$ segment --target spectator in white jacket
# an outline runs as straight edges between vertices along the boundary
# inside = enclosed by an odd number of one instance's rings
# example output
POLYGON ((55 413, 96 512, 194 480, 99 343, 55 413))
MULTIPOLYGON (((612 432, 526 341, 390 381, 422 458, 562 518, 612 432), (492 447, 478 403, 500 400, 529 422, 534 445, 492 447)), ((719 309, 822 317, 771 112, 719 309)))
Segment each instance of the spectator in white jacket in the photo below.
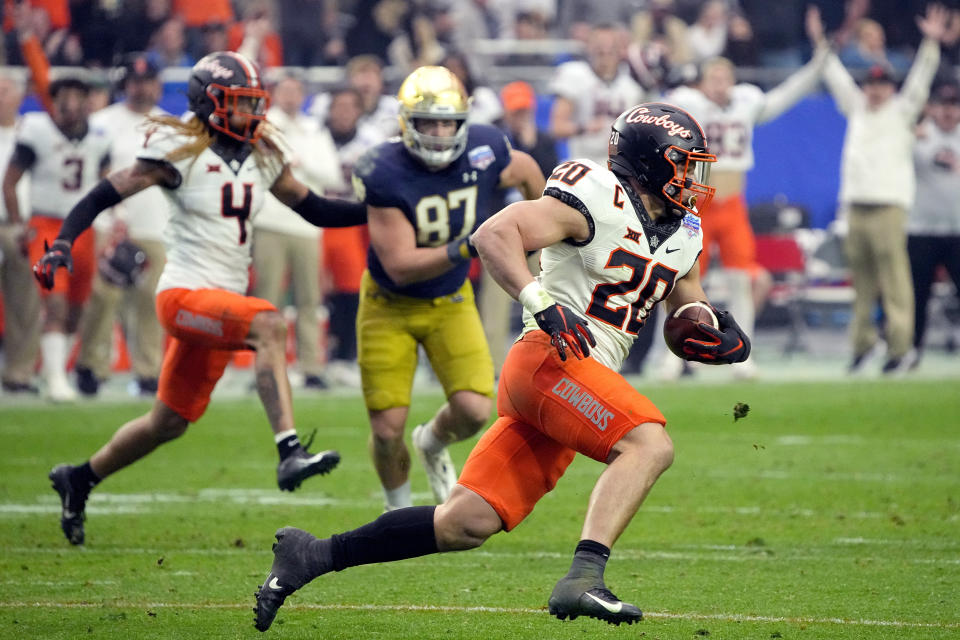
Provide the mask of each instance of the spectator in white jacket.
MULTIPOLYGON (((263 208, 253 220, 253 262, 256 273, 253 295, 282 308, 288 285, 291 290, 297 314, 296 327, 297 358, 306 388, 325 388, 322 360, 319 356, 319 330, 317 310, 320 300, 319 278, 320 260, 319 251, 321 230, 305 221, 267 192, 263 208)), ((280 131, 288 146, 285 152, 295 177, 318 192, 341 182, 340 169, 335 146, 329 132, 313 118, 301 112, 305 97, 303 84, 296 75, 286 75, 276 83, 271 95, 273 104, 267 114, 267 120, 280 131)))
POLYGON ((880 339, 872 318, 876 303, 880 298, 884 310, 887 358, 882 370, 886 375, 901 372, 909 367, 915 355, 911 348, 914 326, 914 302, 906 244, 906 213, 914 203, 915 185, 912 157, 915 125, 926 101, 940 58, 940 42, 946 33, 950 12, 940 5, 931 5, 917 23, 924 37, 902 89, 898 92, 892 72, 884 67, 873 67, 859 88, 837 57, 831 54, 824 71, 824 79, 840 110, 848 119, 842 155, 840 201, 847 217, 848 231, 845 244, 855 295, 851 325, 853 357, 850 367, 851 374, 862 371, 880 339))

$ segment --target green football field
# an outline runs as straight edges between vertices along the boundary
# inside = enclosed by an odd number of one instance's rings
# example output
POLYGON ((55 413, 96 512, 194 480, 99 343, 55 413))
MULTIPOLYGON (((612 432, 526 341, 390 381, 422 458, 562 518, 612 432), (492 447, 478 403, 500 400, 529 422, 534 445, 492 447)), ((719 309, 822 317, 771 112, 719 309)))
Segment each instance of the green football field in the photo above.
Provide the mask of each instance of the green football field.
MULTIPOLYGON (((609 587, 622 598, 640 605, 647 617, 640 625, 616 627, 585 618, 561 622, 546 613, 546 602, 555 581, 566 572, 592 485, 602 466, 579 458, 526 522, 509 534, 498 534, 478 550, 358 568, 320 578, 289 599, 271 630, 262 636, 252 628, 253 592, 271 564, 273 531, 290 524, 324 535, 361 525, 381 513, 383 500, 366 452, 368 429, 360 398, 330 394, 296 399, 301 435, 318 426, 317 445, 340 449, 344 459, 333 475, 308 480, 296 494, 280 494, 275 485, 276 452, 257 399, 215 400, 207 415, 182 438, 104 482, 88 502, 87 546, 72 549, 58 529, 59 503, 45 476, 55 462, 80 462, 111 435, 118 424, 144 411, 145 403, 82 404, 72 408, 0 406, 0 638, 441 638, 729 638, 733 639, 960 638, 960 390, 957 379, 774 384, 710 384, 644 387, 668 417, 677 457, 615 548, 606 574, 609 587), (749 416, 734 422, 733 407, 738 402, 750 404, 749 416)), ((428 417, 441 398, 436 394, 417 395, 411 421, 428 417)), ((426 504, 429 495, 423 471, 414 467, 415 500, 426 504)), ((461 464, 471 447, 470 441, 453 447, 454 459, 461 464)))

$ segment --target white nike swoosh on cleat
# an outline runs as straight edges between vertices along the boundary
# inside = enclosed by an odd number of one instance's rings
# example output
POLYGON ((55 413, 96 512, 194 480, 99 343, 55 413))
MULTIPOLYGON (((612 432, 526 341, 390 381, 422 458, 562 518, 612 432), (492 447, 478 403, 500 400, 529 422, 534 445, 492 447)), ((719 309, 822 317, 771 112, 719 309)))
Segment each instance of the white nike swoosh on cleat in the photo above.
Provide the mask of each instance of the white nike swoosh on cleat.
POLYGON ((70 519, 74 518, 77 514, 71 511, 65 510, 62 513, 62 517, 68 519, 70 519))
POLYGON ((268 585, 271 589, 278 590, 284 588, 279 584, 277 576, 274 576, 270 581, 268 585))
POLYGON ((586 592, 583 594, 591 598, 603 607, 610 613, 620 613, 622 609, 623 603, 618 601, 615 606, 599 598, 588 592, 586 592))

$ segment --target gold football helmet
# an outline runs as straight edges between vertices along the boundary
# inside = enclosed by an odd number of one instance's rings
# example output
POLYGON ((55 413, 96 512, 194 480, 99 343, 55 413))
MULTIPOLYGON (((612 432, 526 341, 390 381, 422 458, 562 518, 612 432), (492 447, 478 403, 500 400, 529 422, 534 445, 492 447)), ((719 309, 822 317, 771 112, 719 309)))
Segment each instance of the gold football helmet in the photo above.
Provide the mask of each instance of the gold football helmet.
POLYGON ((398 98, 400 104, 399 121, 402 141, 410 152, 433 170, 439 170, 447 166, 462 154, 466 147, 468 130, 466 123, 470 105, 470 100, 460 80, 448 68, 437 66, 425 66, 417 69, 406 78, 399 89, 398 98), (418 120, 452 120, 457 122, 456 134, 450 136, 438 136, 421 132, 416 126, 418 120))

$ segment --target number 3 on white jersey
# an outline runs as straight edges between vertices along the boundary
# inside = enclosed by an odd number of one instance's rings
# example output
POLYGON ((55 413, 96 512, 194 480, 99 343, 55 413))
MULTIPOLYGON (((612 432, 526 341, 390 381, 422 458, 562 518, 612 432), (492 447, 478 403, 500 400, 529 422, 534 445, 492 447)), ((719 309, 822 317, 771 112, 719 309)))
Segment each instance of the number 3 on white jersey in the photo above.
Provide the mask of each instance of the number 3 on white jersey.
POLYGON ((437 246, 451 242, 450 210, 463 206, 463 222, 460 232, 453 240, 458 240, 466 236, 472 231, 476 219, 477 185, 449 191, 445 199, 442 195, 426 196, 419 201, 415 209, 418 246, 437 246))

